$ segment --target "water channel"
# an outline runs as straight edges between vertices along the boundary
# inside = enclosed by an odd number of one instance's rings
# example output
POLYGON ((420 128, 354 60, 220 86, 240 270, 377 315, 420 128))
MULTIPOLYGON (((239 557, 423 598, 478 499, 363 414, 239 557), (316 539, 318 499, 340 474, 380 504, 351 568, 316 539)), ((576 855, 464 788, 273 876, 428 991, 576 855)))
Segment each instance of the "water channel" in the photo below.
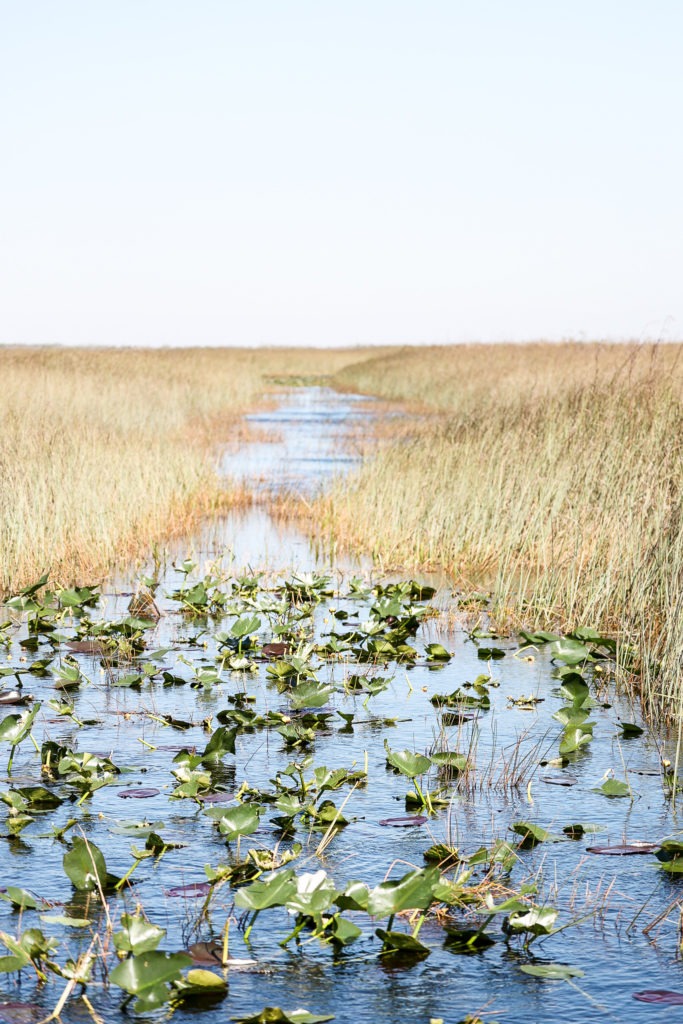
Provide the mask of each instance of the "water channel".
MULTIPOLYGON (((230 916, 230 955, 254 963, 228 970, 229 995, 214 1006, 178 1007, 173 1016, 214 1024, 272 1006, 332 1015, 341 1024, 444 1021, 453 1024, 476 1012, 486 1022, 652 1021, 683 1014, 683 1008, 633 999, 642 990, 683 990, 680 920, 681 875, 665 872, 653 855, 596 856, 587 847, 662 841, 680 828, 661 774, 662 744, 610 686, 608 661, 601 677, 590 674, 592 740, 561 764, 557 762, 562 723, 553 715, 568 705, 547 644, 527 645, 515 637, 485 637, 486 618, 471 610, 426 618, 413 642, 420 654, 410 662, 359 666, 342 658, 315 662, 319 682, 333 688, 321 711, 330 714, 309 746, 288 748, 271 728, 238 733, 235 752, 212 768, 212 781, 232 807, 239 787, 265 788, 293 762, 313 756, 312 766, 367 771, 367 784, 328 793, 349 821, 319 856, 320 831, 281 835, 268 807, 254 833, 228 845, 197 800, 168 798, 176 784, 172 760, 182 748, 202 751, 222 709, 245 706, 260 714, 288 712, 288 703, 259 660, 256 672, 223 671, 211 685, 205 681, 224 651, 215 635, 228 629, 236 616, 188 617, 170 595, 208 572, 233 577, 262 573, 260 587, 273 594, 280 581, 314 571, 328 575, 334 593, 317 604, 312 619, 318 639, 365 621, 375 598, 348 582, 355 576, 371 581, 369 566, 348 560, 332 565, 297 527, 271 519, 264 502, 208 525, 169 560, 156 591, 161 618, 145 639, 146 656, 161 650, 155 662, 176 684, 157 674, 134 686, 116 685, 131 672, 131 665, 103 666, 101 651, 73 651, 85 681, 66 695, 75 709, 72 717, 47 706, 56 694, 53 673, 67 651, 58 652, 48 674, 21 674, 23 690, 44 703, 33 730, 38 746, 47 741, 113 759, 121 773, 77 806, 73 797, 19 830, 3 829, 2 886, 28 889, 51 906, 49 915, 88 919, 90 927, 41 923, 39 910, 0 903, 0 928, 6 935, 41 926, 76 956, 104 923, 96 896, 72 889, 62 867, 69 840, 54 837, 71 817, 105 855, 108 870, 122 876, 151 829, 172 847, 160 858, 141 860, 128 889, 109 899, 110 915, 142 907, 148 920, 167 930, 161 949, 173 951, 220 938, 230 916), (305 934, 282 948, 294 918, 281 908, 261 912, 247 941, 232 885, 220 887, 203 915, 206 871, 253 847, 284 852, 301 843, 301 854, 290 865, 298 873, 324 870, 339 890, 355 878, 372 887, 425 865, 424 852, 436 842, 458 848, 463 859, 502 840, 517 846, 514 822, 539 824, 553 836, 530 848, 517 849, 514 866, 494 892, 494 904, 523 890, 534 906, 558 910, 553 932, 528 945, 503 929, 504 915, 492 916, 486 930, 492 941, 463 952, 455 934, 468 915, 427 915, 418 935, 430 954, 419 958, 382 957, 373 921, 355 942, 338 950, 305 934), (454 777, 443 805, 403 827, 381 823, 418 814, 404 803, 411 780, 387 770, 385 740, 391 749, 431 754, 448 749, 467 754, 472 766, 465 785, 454 777), (520 967, 567 964, 585 972, 567 982, 530 976, 520 967), (460 688, 473 700, 449 714, 431 699, 460 688), (627 782, 629 796, 609 798, 599 787, 611 778, 627 782), (427 661, 427 644, 441 644, 453 655, 449 661, 427 661), (354 691, 348 679, 355 674, 387 683, 354 691), (562 829, 577 822, 597 829, 570 839, 562 829), (153 793, 144 799, 120 798, 135 789, 153 793), (630 737, 620 721, 645 728, 630 737), (186 554, 197 566, 188 573, 181 563, 186 554), (486 659, 481 650, 494 647, 500 653, 486 659)), ((373 416, 373 401, 311 387, 285 392, 270 409, 250 419, 271 436, 224 456, 223 471, 262 492, 287 491, 309 498, 334 475, 352 470, 359 460, 348 440, 373 416)), ((36 987, 30 969, 0 975, 0 1021, 37 1022, 54 1006, 61 984, 36 987)), ((46 658, 47 640, 31 646, 25 617, 11 610, 13 625, 3 664, 23 670, 46 658)), ((18 748, 2 791, 44 784, 36 752, 27 741, 18 748)), ((96 984, 87 992, 106 1024, 136 1016, 130 1008, 121 1012, 122 990, 96 984)), ((88 614, 95 621, 126 617, 133 580, 108 592, 88 614)), ((74 997, 61 1015, 64 1021, 91 1020, 90 1011, 74 997)), ((273 617, 261 612, 258 640, 274 642, 273 617)), ((77 617, 63 621, 64 641, 79 635, 77 617)), ((435 600, 442 608, 452 599, 445 580, 435 600)), ((168 1006, 148 1014, 148 1019, 168 1020, 168 1006)), ((485 876, 474 866, 472 882, 485 876)))

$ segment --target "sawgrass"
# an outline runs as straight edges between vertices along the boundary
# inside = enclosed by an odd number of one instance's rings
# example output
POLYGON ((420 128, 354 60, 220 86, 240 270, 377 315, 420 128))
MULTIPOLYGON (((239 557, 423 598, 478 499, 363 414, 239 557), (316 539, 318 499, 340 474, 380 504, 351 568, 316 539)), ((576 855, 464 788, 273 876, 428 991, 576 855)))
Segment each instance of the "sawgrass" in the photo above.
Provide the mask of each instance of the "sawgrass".
POLYGON ((498 619, 566 630, 585 624, 608 630, 639 651, 641 694, 658 708, 670 708, 683 694, 683 459, 683 390, 680 346, 537 345, 459 346, 406 351, 383 358, 381 354, 344 369, 336 377, 339 386, 401 400, 418 416, 408 419, 393 442, 384 443, 354 478, 338 486, 320 505, 324 530, 339 543, 371 553, 384 566, 443 567, 457 585, 491 588, 498 619))
POLYGON ((265 377, 282 373, 331 373, 358 356, 348 351, 202 349, 164 350, 67 349, 9 347, 0 350, 0 591, 17 590, 49 568, 53 581, 82 582, 140 554, 148 554, 154 543, 190 528, 200 518, 247 498, 217 474, 217 458, 221 445, 237 440, 244 428, 239 418, 269 387, 265 377))

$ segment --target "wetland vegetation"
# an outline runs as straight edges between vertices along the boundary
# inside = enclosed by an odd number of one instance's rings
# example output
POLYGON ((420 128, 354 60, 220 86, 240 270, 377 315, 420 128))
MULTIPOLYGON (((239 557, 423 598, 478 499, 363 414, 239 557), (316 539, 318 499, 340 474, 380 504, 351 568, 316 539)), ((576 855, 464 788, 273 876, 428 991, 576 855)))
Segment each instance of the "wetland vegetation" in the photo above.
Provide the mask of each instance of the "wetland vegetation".
POLYGON ((455 346, 380 355, 344 368, 335 377, 336 385, 400 402, 419 414, 350 480, 343 481, 321 500, 320 514, 335 541, 373 553, 379 566, 443 567, 455 582, 490 590, 498 621, 566 631, 587 622, 640 651, 639 673, 627 680, 654 712, 678 715, 683 689, 683 463, 679 441, 683 433, 683 369, 679 345, 538 345, 455 346))
MULTIPOLYGON (((683 873, 672 627, 678 594, 676 509, 678 384, 676 350, 528 347, 512 351, 483 349, 369 353, 4 353, 26 387, 31 374, 51 416, 19 419, 16 395, 5 409, 17 450, 65 501, 59 530, 39 532, 24 561, 6 562, 6 600, 0 632, 0 733, 3 869, 0 909, 0 1020, 8 1022, 149 1020, 336 1021, 498 1022, 654 1018, 683 999, 679 881, 683 873), (300 386, 326 373, 337 386, 399 402, 374 424, 373 454, 316 502, 302 486, 309 529, 336 543, 340 558, 300 545, 300 565, 285 565, 273 537, 241 562, 236 537, 264 529, 264 502, 291 508, 296 451, 310 483, 327 479, 331 459, 314 445, 331 421, 338 444, 366 449, 367 417, 345 426, 342 397, 319 389, 312 417, 300 415, 306 399, 269 395, 278 416, 237 416, 294 373, 300 386), (88 514, 104 533, 70 532, 66 482, 85 481, 87 437, 100 454, 124 451, 93 484, 88 514), (246 454, 276 442, 275 428, 285 436, 278 472, 268 463, 266 487, 252 487, 259 509, 247 502, 249 475, 223 479, 237 463, 221 456, 239 432, 246 454), (189 553, 129 562, 156 542, 231 504, 219 536, 196 533, 189 553), (124 514, 110 521, 107 495, 123 493, 131 473, 144 476, 124 514), (643 717, 637 695, 668 706, 674 726, 643 717), (165 448, 171 465, 165 483, 143 503, 165 448), (103 569, 129 560, 126 574, 109 583, 103 569), (50 443, 61 475, 50 475, 50 443)), ((16 543, 34 528, 16 516, 16 543)))

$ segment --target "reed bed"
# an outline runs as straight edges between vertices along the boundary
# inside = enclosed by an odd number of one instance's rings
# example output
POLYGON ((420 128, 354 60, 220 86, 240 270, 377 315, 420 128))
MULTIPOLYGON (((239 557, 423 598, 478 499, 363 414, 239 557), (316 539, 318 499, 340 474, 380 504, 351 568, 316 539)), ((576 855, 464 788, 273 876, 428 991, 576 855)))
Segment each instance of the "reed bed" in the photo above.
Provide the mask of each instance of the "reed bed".
POLYGON ((16 590, 49 569, 54 582, 83 582, 150 550, 155 542, 187 530, 201 517, 246 499, 246 495, 217 475, 217 454, 222 445, 238 439, 243 428, 239 416, 264 394, 266 375, 333 372, 359 355, 348 351, 203 349, 169 350, 10 348, 0 349, 0 371, 3 381, 0 416, 0 591, 16 590))
POLYGON ((509 345, 414 350, 345 367, 337 376, 338 385, 406 401, 425 414, 408 420, 402 436, 382 446, 353 479, 340 485, 322 501, 319 513, 325 529, 338 543, 371 552, 383 565, 442 566, 457 584, 492 589, 497 619, 566 630, 587 624, 619 636, 626 662, 637 649, 640 692, 657 709, 671 709, 683 695, 683 467, 683 392, 679 346, 575 345, 509 345))

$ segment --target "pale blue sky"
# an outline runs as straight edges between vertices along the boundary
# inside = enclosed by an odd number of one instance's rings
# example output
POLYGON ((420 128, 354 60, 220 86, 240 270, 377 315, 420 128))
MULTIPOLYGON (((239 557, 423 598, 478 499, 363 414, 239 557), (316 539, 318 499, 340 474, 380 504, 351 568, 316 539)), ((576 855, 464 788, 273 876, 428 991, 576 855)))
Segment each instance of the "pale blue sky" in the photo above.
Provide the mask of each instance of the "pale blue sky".
POLYGON ((683 2, 679 0, 449 0, 0 0, 0 343, 142 344, 397 343, 576 337, 683 338, 683 2))

